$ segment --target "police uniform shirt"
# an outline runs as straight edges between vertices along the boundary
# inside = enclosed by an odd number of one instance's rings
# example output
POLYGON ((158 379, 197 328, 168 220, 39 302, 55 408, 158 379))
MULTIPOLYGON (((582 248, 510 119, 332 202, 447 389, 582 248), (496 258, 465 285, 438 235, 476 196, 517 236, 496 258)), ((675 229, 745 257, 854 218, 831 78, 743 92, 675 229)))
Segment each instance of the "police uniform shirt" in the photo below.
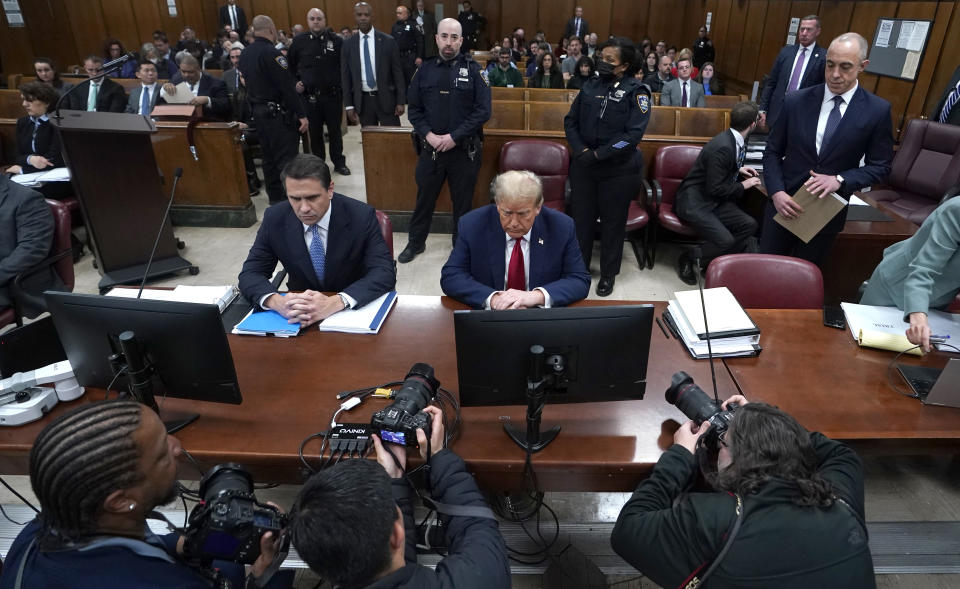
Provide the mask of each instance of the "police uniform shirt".
POLYGON ((273 45, 267 38, 256 37, 255 41, 242 51, 238 67, 243 76, 246 86, 248 97, 252 105, 257 106, 273 101, 302 119, 306 116, 300 97, 295 88, 295 80, 291 74, 287 60, 273 45))
POLYGON ((431 131, 438 135, 451 134, 453 140, 459 144, 461 140, 477 135, 482 129, 483 124, 489 119, 491 110, 491 92, 487 82, 481 74, 479 64, 467 55, 458 54, 456 58, 446 62, 440 57, 429 59, 422 64, 413 77, 408 94, 410 122, 421 137, 425 137, 431 131))
POLYGON ((419 55, 421 51, 418 45, 418 37, 422 37, 417 26, 416 22, 411 19, 403 21, 396 21, 393 26, 391 32, 392 37, 396 40, 399 51, 401 55, 411 52, 415 52, 419 55))
POLYGON ((565 120, 568 140, 575 155, 585 148, 596 150, 598 160, 634 155, 648 123, 652 101, 647 87, 633 77, 624 77, 605 81, 595 76, 585 83, 565 120))
POLYGON ((318 34, 309 31, 300 34, 295 37, 288 51, 288 59, 290 71, 304 84, 306 92, 310 93, 319 92, 328 92, 341 87, 340 68, 340 62, 342 39, 328 29, 318 34))

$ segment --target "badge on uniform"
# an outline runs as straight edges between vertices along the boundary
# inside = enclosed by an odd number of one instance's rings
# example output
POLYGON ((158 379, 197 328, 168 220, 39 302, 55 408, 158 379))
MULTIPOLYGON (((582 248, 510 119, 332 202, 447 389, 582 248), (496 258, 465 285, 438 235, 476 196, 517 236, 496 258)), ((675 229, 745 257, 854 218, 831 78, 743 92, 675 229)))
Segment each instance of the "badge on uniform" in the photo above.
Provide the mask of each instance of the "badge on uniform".
POLYGON ((327 51, 334 51, 334 44, 332 40, 328 40, 326 45, 327 51))
POLYGON ((287 69, 288 69, 288 63, 286 58, 282 55, 277 55, 279 56, 276 56, 275 60, 282 68, 287 69))
POLYGON ((410 31, 410 27, 411 28, 409 24, 408 23, 405 27, 405 31, 410 31))
POLYGON ((638 106, 641 112, 645 114, 649 111, 650 105, 650 100, 648 95, 644 94, 638 94, 637 99, 638 106))
POLYGON ((462 77, 467 77, 469 72, 468 73, 468 68, 462 66, 459 70, 459 76, 462 77))

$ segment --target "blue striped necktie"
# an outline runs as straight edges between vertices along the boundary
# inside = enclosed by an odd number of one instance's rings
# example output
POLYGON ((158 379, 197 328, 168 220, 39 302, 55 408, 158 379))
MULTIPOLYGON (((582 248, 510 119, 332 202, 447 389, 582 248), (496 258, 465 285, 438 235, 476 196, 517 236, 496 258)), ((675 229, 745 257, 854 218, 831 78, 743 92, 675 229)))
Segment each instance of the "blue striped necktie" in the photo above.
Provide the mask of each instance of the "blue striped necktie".
POLYGON ((958 82, 946 100, 938 121, 945 124, 951 112, 951 111, 960 99, 960 82, 958 82))
POLYGON ((317 223, 310 227, 310 231, 312 236, 312 240, 310 248, 310 254, 312 265, 314 269, 319 283, 323 284, 325 268, 325 249, 319 233, 319 228, 317 223))

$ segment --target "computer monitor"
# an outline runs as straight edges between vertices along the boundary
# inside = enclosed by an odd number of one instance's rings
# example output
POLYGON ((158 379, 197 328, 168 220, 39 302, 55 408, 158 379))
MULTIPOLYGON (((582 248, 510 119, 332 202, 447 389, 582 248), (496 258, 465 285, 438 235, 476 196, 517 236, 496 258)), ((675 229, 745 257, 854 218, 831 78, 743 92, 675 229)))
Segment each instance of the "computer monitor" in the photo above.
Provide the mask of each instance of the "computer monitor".
POLYGON ((46 316, 4 333, 0 335, 0 377, 6 378, 17 372, 27 372, 67 359, 51 317, 46 316))
POLYGON ((211 402, 237 404, 242 401, 231 352, 221 321, 218 305, 100 296, 49 291, 45 293, 46 301, 64 349, 80 386, 107 389, 116 374, 116 368, 108 358, 122 352, 120 337, 124 332, 134 332, 136 345, 155 380, 163 389, 153 391, 156 397, 164 396, 211 402))
POLYGON ((495 311, 457 311, 454 317, 460 401, 462 406, 507 405, 527 405, 527 379, 531 364, 530 347, 536 344, 543 346, 546 355, 557 354, 564 356, 566 368, 561 387, 550 392, 547 403, 573 403, 643 399, 654 310, 652 305, 625 305, 495 311))

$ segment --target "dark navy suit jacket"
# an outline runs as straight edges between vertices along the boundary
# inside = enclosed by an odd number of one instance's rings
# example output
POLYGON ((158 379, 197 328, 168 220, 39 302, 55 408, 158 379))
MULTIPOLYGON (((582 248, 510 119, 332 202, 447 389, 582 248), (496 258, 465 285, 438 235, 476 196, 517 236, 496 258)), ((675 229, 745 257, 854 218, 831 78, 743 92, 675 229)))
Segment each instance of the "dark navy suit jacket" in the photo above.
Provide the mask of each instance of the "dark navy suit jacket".
MULTIPOLYGON (((496 206, 492 204, 467 213, 461 218, 456 244, 441 272, 441 287, 444 293, 477 309, 482 309, 486 300, 493 292, 504 290, 506 268, 505 253, 506 239, 496 206)), ((591 277, 585 268, 575 233, 573 220, 566 215, 543 206, 532 227, 530 248, 529 289, 544 288, 550 295, 553 306, 564 306, 587 297, 591 277)))
POLYGON ((393 262, 379 228, 374 209, 366 204, 335 192, 331 204, 331 216, 327 242, 326 259, 323 283, 318 281, 304 239, 303 225, 288 202, 277 203, 266 209, 260 228, 239 276, 239 289, 256 306, 262 296, 276 291, 269 281, 279 260, 288 273, 287 288, 292 291, 314 290, 328 292, 344 292, 357 301, 359 307, 395 288, 396 276, 393 262))
MULTIPOLYGON (((767 111, 766 119, 768 127, 772 129, 774 123, 778 118, 783 105, 787 87, 793 72, 794 61, 800 47, 799 43, 784 47, 778 55, 765 83, 760 103, 760 110, 767 111)), ((825 79, 826 49, 814 43, 807 55, 808 63, 798 85, 798 90, 824 83, 825 79)))

